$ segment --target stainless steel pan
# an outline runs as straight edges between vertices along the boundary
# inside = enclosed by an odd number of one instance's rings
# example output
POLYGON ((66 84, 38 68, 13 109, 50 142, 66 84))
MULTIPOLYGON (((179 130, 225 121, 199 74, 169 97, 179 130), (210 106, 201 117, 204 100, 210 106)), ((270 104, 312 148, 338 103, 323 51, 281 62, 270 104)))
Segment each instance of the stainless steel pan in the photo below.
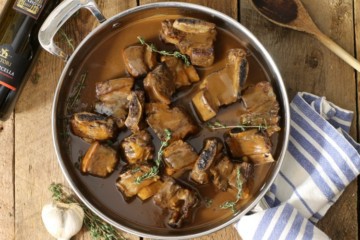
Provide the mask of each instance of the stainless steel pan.
POLYGON ((118 228, 127 232, 148 238, 165 239, 176 239, 193 238, 212 233, 237 221, 257 204, 267 191, 277 175, 283 159, 287 145, 289 132, 289 110, 287 94, 280 74, 276 65, 267 51, 251 32, 238 22, 231 18, 213 9, 193 4, 174 2, 166 2, 150 4, 136 7, 120 13, 106 20, 93 0, 65 0, 57 7, 44 23, 39 34, 39 39, 42 46, 51 53, 62 58, 67 62, 59 81, 54 98, 52 116, 53 140, 59 164, 69 184, 80 199, 93 211, 104 220, 118 228), (191 228, 186 228, 179 230, 172 230, 168 228, 153 229, 138 223, 127 220, 126 214, 131 214, 124 209, 123 213, 115 212, 105 199, 112 196, 101 196, 95 191, 89 189, 73 164, 74 153, 65 150, 66 144, 72 144, 66 142, 62 136, 61 132, 64 128, 64 119, 59 117, 64 107, 69 93, 76 83, 75 73, 89 53, 106 39, 114 36, 116 32, 130 24, 135 20, 163 14, 168 15, 182 15, 204 19, 215 23, 235 35, 259 62, 263 67, 277 95, 281 110, 281 126, 282 130, 279 135, 275 155, 276 162, 263 184, 252 200, 242 207, 242 210, 226 219, 214 220, 205 227, 191 228), (71 56, 64 53, 54 42, 53 38, 59 29, 75 12, 82 8, 86 8, 91 11, 101 24, 90 33, 79 45, 71 56))

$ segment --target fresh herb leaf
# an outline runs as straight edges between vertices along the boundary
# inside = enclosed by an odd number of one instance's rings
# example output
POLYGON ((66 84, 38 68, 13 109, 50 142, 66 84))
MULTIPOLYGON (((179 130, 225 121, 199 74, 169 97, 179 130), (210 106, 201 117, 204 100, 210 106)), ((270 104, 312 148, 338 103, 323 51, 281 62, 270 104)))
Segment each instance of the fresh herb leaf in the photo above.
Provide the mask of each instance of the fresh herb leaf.
POLYGON ((242 196, 243 190, 243 183, 241 177, 241 170, 239 166, 237 173, 236 182, 237 191, 236 198, 236 200, 234 201, 229 201, 225 202, 222 204, 220 206, 221 209, 231 209, 233 212, 234 214, 236 211, 236 204, 238 203, 242 196))
POLYGON ((237 202, 232 201, 228 201, 226 202, 221 205, 220 206, 221 209, 231 209, 234 214, 236 211, 236 206, 237 202))
POLYGON ((72 50, 73 52, 75 49, 75 48, 73 44, 74 40, 68 37, 68 35, 64 32, 66 31, 60 30, 60 34, 61 34, 65 42, 72 50))
POLYGON ((226 125, 218 121, 214 121, 216 122, 210 122, 206 123, 206 126, 212 130, 229 129, 239 129, 243 131, 247 130, 245 129, 258 128, 260 131, 265 130, 269 127, 265 124, 255 125, 237 124, 239 125, 226 125))
POLYGON ((155 162, 155 166, 151 167, 151 168, 149 171, 142 175, 136 178, 135 181, 136 184, 140 184, 143 181, 147 179, 151 178, 155 176, 159 173, 159 169, 162 162, 162 156, 164 148, 165 148, 168 146, 169 142, 171 139, 171 132, 169 129, 165 129, 165 141, 162 141, 158 152, 157 157, 154 162, 155 162))
POLYGON ((88 229, 93 240, 126 240, 126 238, 112 226, 105 222, 97 216, 91 211, 81 202, 72 194, 65 190, 61 184, 52 183, 49 188, 52 194, 52 198, 57 201, 69 204, 70 203, 75 203, 80 205, 83 209, 85 214, 84 219, 84 225, 86 229, 88 229))
POLYGON ((135 181, 136 184, 139 184, 144 181, 144 180, 149 179, 156 176, 159 172, 159 168, 160 167, 154 166, 152 167, 151 167, 149 171, 142 175, 136 178, 135 181))
POLYGON ((178 51, 170 52, 163 50, 158 50, 155 46, 154 44, 149 44, 140 36, 137 37, 137 38, 141 44, 146 46, 153 52, 155 52, 165 56, 173 56, 177 58, 179 58, 183 60, 186 66, 190 66, 191 64, 188 58, 185 54, 183 54, 178 51))
POLYGON ((210 208, 213 202, 213 200, 208 198, 205 198, 204 200, 206 208, 210 208))
POLYGON ((76 86, 74 88, 67 101, 66 108, 67 113, 72 112, 74 109, 75 105, 78 101, 79 100, 82 89, 85 88, 85 81, 87 76, 87 72, 85 73, 83 73, 80 77, 80 79, 76 86))

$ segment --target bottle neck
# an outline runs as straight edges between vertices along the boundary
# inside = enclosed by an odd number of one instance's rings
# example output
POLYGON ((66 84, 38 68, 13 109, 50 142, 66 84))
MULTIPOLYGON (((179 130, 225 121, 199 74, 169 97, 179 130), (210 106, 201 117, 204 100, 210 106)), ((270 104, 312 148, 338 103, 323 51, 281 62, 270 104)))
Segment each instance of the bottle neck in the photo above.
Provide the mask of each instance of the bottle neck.
POLYGON ((34 18, 27 16, 26 15, 23 21, 23 22, 17 32, 11 44, 11 45, 15 52, 20 52, 27 41, 29 41, 29 39, 30 33, 31 33, 36 20, 34 18))

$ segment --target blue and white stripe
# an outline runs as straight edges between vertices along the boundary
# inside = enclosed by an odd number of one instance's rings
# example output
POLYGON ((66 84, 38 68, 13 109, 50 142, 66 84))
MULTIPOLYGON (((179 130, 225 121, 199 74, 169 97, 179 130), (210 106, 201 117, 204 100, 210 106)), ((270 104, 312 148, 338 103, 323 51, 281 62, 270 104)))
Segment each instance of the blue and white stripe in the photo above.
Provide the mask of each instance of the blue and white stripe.
POLYGON ((360 168, 360 145, 353 140, 349 134, 353 116, 353 112, 341 108, 327 101, 324 97, 320 97, 307 93, 298 93, 290 104, 291 116, 291 125, 289 143, 285 159, 278 176, 263 200, 267 203, 269 209, 242 218, 236 226, 243 240, 255 239, 327 239, 326 235, 312 225, 323 217, 332 204, 337 200, 347 185, 358 176, 360 168))
POLYGON ((266 239, 267 240, 279 240, 314 239, 318 240, 329 239, 325 234, 314 226, 312 222, 305 218, 291 205, 287 203, 285 203, 273 208, 271 208, 261 212, 244 217, 235 225, 242 239, 245 240, 251 239, 256 240, 266 239))

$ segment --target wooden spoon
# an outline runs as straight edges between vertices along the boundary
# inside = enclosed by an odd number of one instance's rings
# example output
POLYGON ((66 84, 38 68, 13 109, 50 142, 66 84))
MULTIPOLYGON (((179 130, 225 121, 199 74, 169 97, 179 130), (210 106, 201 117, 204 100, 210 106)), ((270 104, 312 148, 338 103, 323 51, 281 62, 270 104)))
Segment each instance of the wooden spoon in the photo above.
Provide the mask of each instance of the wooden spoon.
POLYGON ((353 56, 346 52, 345 50, 324 34, 323 34, 315 24, 307 11, 304 7, 300 0, 251 0, 252 4, 258 11, 262 15, 267 19, 272 22, 278 25, 311 34, 321 42, 328 48, 347 63, 359 72, 360 72, 360 62, 356 60, 353 56))

